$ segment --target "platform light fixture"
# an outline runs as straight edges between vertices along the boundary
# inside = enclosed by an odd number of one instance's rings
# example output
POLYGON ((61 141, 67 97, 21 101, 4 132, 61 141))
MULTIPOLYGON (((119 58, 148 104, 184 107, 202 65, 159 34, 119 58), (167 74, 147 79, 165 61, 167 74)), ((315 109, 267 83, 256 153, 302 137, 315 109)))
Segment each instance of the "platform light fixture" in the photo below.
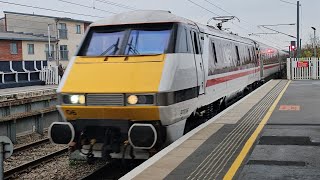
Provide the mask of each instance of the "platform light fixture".
POLYGON ((313 44, 314 52, 314 57, 317 57, 317 50, 316 37, 316 28, 315 27, 311 27, 314 31, 314 40, 313 44))

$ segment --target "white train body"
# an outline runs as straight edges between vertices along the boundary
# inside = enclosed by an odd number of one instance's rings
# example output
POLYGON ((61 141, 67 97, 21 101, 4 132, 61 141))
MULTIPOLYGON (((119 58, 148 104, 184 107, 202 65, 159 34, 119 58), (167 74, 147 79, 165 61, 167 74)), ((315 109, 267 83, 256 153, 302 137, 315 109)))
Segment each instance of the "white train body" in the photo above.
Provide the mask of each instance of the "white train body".
POLYGON ((119 157, 127 149, 122 147, 129 144, 133 147, 133 154, 139 151, 149 152, 153 150, 160 150, 164 145, 174 141, 187 132, 195 119, 207 119, 213 116, 222 108, 226 107, 233 99, 255 87, 264 79, 280 72, 282 65, 280 52, 276 49, 254 41, 221 31, 211 27, 199 24, 164 11, 137 11, 118 15, 92 24, 77 55, 70 63, 58 91, 61 97, 61 104, 58 108, 66 123, 53 124, 50 130, 52 140, 57 143, 68 143, 86 155, 91 154, 95 157, 102 157, 108 154, 115 158, 119 157), (115 34, 109 39, 115 43, 98 50, 104 44, 103 40, 105 31, 115 34), (165 44, 163 51, 155 51, 156 43, 165 44), (59 138, 57 134, 68 131, 67 139, 59 138), (100 98, 109 98, 112 103, 105 102, 100 98), (92 48, 91 43, 101 43, 92 48), (149 31, 155 34, 148 36, 149 31), (155 42, 147 44, 151 39, 155 42), (141 97, 144 103, 139 103, 141 97), (145 39, 138 39, 142 37, 148 37, 145 39), (113 139, 108 139, 111 135, 113 139))

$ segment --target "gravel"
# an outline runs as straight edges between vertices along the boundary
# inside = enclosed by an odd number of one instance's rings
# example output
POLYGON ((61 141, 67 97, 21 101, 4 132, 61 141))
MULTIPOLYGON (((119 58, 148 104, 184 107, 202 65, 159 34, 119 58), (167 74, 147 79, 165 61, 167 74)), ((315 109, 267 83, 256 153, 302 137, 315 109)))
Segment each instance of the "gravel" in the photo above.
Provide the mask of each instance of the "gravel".
POLYGON ((48 138, 47 137, 47 132, 44 132, 45 135, 41 135, 37 133, 33 133, 31 134, 18 137, 17 138, 17 142, 18 143, 14 144, 14 148, 20 147, 31 143, 34 142, 44 139, 48 138))
POLYGON ((66 148, 66 146, 55 145, 48 143, 43 145, 42 145, 35 148, 28 149, 24 151, 22 151, 15 153, 9 158, 4 161, 4 170, 6 171, 10 169, 14 168, 20 165, 30 162, 39 158, 47 155, 62 149, 66 148))
POLYGON ((15 178, 17 179, 32 180, 36 179, 49 180, 63 180, 80 179, 88 175, 104 165, 105 165, 106 162, 100 161, 96 161, 93 165, 89 165, 86 161, 69 161, 69 159, 68 155, 64 155, 40 167, 34 169, 27 173, 24 173, 15 178))

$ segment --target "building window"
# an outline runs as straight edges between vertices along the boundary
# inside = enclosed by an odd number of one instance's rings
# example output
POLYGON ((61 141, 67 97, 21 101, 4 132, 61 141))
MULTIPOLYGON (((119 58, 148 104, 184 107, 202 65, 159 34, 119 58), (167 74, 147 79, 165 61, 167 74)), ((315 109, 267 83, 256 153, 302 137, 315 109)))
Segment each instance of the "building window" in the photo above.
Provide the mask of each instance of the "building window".
POLYGON ((28 48, 28 53, 29 55, 33 55, 34 53, 34 44, 27 44, 28 48))
POLYGON ((48 44, 46 44, 45 47, 46 60, 54 60, 55 58, 55 52, 54 45, 52 44, 50 45, 50 49, 51 53, 49 55, 49 51, 48 44))
POLYGON ((10 53, 13 54, 18 54, 18 47, 17 43, 10 43, 10 53))
POLYGON ((76 32, 77 34, 81 34, 81 25, 76 25, 76 32))
POLYGON ((63 60, 68 60, 68 50, 67 45, 60 45, 60 59, 63 60))
POLYGON ((67 39, 68 38, 67 33, 68 32, 67 29, 66 23, 59 23, 58 29, 59 33, 59 38, 62 39, 67 39))

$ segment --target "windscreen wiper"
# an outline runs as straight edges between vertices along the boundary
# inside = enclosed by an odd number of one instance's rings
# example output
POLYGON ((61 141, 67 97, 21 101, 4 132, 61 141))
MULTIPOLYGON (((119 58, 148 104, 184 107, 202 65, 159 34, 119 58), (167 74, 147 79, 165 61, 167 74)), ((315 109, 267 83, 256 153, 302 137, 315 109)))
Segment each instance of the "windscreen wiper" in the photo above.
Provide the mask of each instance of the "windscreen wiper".
POLYGON ((106 54, 111 50, 114 48, 113 54, 114 56, 119 49, 118 45, 119 47, 120 38, 118 38, 116 43, 114 44, 113 44, 102 53, 99 55, 102 56, 106 54))
POLYGON ((131 42, 126 45, 129 46, 128 53, 127 53, 128 55, 130 51, 131 52, 136 55, 139 54, 139 53, 135 46, 133 46, 132 42, 133 40, 133 36, 130 41, 131 42))

